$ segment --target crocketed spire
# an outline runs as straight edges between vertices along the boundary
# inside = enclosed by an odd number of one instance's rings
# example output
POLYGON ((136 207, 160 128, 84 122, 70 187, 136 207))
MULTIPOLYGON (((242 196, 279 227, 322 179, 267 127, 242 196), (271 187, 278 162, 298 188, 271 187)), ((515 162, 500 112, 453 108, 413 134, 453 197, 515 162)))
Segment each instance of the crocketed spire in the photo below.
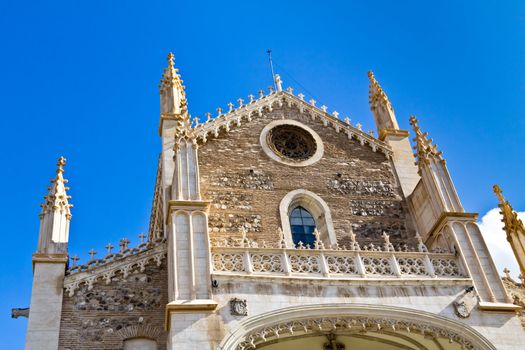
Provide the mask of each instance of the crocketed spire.
POLYGON ((378 108, 378 105, 383 105, 392 111, 394 110, 387 96, 378 82, 375 78, 374 73, 371 71, 368 72, 368 77, 370 81, 369 90, 369 101, 371 110, 373 111, 378 108))
POLYGON ((369 90, 369 98, 370 108, 373 113, 379 135, 386 130, 398 130, 399 128, 393 108, 388 98, 378 82, 377 81, 372 71, 368 71, 368 76, 370 81, 369 90))
POLYGON ((175 59, 174 54, 170 52, 167 57, 168 67, 164 69, 164 73, 162 74, 162 78, 160 82, 159 88, 161 93, 167 89, 171 87, 177 87, 181 93, 184 98, 185 96, 185 87, 182 85, 183 81, 180 76, 179 70, 175 68, 175 59))
POLYGON ((430 160, 439 161, 444 161, 442 155, 442 151, 437 151, 437 145, 431 143, 434 141, 430 138, 427 138, 428 132, 422 132, 418 124, 418 119, 414 116, 410 116, 410 123, 413 127, 416 136, 413 140, 417 144, 413 147, 415 151, 416 163, 421 171, 422 165, 429 164, 430 160))
POLYGON ((518 218, 517 213, 513 209, 509 202, 505 200, 500 187, 497 184, 493 186, 493 190, 497 197, 500 202, 498 206, 503 217, 502 221, 504 224, 504 230, 506 231, 508 239, 511 233, 521 231, 525 235, 525 228, 522 220, 518 218))
POLYGON ((40 216, 42 216, 48 213, 52 213, 56 211, 60 212, 65 214, 68 219, 72 218, 71 217, 70 209, 73 205, 68 202, 71 197, 67 195, 67 190, 70 189, 64 185, 68 182, 63 176, 64 168, 63 168, 66 164, 66 160, 64 157, 60 157, 57 162, 56 178, 50 180, 52 184, 49 188, 49 195, 44 196, 45 202, 40 205, 42 209, 40 216))

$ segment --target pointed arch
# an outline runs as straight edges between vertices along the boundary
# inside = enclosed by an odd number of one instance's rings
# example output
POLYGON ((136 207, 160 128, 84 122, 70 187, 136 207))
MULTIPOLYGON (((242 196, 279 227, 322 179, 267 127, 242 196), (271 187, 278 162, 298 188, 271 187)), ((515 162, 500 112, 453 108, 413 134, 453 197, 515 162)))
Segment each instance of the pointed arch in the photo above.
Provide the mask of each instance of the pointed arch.
POLYGON ((297 189, 286 194, 281 201, 279 209, 280 211, 281 225, 286 243, 286 246, 291 248, 295 246, 293 240, 290 219, 290 215, 293 210, 299 206, 305 208, 313 217, 315 221, 315 225, 320 234, 322 240, 325 246, 329 247, 337 243, 337 240, 329 207, 321 197, 310 191, 303 189, 297 189))

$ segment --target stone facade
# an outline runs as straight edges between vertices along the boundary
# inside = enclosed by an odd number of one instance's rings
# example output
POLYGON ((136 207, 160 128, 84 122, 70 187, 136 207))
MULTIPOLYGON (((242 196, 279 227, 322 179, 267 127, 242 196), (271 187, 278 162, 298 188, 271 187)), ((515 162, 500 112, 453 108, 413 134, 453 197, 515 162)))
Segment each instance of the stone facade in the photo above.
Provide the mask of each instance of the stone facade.
POLYGON ((381 236, 384 231, 391 235, 393 242, 405 240, 414 234, 400 186, 395 174, 392 163, 383 153, 377 152, 355 140, 348 140, 347 136, 323 125, 322 121, 313 121, 308 116, 284 105, 259 118, 210 140, 200 148, 199 155, 202 195, 213 202, 210 212, 211 237, 241 235, 240 230, 244 225, 250 239, 275 243, 279 238, 277 233, 280 226, 279 203, 287 193, 300 187, 315 193, 325 200, 332 212, 333 223, 338 239, 345 243, 350 224, 361 242, 382 242, 381 236), (293 168, 274 161, 263 152, 259 139, 262 130, 270 121, 284 119, 296 120, 309 126, 322 138, 325 149, 324 156, 319 162, 307 167, 293 168))
MULTIPOLYGON (((129 240, 121 239, 118 252, 108 243, 106 256, 98 259, 93 249, 88 262, 78 265, 76 255, 68 266, 67 244, 71 217, 63 172, 64 158, 59 159, 57 174, 43 208, 37 253, 33 257, 35 272, 26 349, 50 350, 105 349, 143 350, 147 349, 250 350, 262 347, 269 350, 314 348, 360 349, 515 350, 523 348, 525 333, 516 312, 521 313, 523 286, 508 279, 501 280, 476 222, 476 214, 464 211, 441 153, 421 129, 415 116, 410 119, 416 137, 415 156, 411 150, 408 131, 400 130, 391 104, 374 76, 370 72, 370 103, 378 129, 379 139, 329 112, 326 107, 282 89, 282 80, 276 75, 275 91, 245 100, 201 124, 190 120, 184 88, 171 53, 160 84, 161 102, 160 134, 162 142, 150 222, 150 231, 136 248, 128 247, 129 240)), ((507 227, 519 225, 506 202, 507 227)))
POLYGON ((158 349, 166 349, 166 336, 164 328, 164 309, 168 301, 167 292, 167 286, 168 280, 166 264, 160 266, 148 265, 143 272, 133 272, 125 278, 121 273, 112 278, 109 284, 101 283, 95 284, 91 290, 85 284, 72 296, 65 295, 63 302, 61 320, 59 349, 63 350, 86 349, 122 349, 124 339, 131 337, 142 337, 153 338, 158 343, 158 349))

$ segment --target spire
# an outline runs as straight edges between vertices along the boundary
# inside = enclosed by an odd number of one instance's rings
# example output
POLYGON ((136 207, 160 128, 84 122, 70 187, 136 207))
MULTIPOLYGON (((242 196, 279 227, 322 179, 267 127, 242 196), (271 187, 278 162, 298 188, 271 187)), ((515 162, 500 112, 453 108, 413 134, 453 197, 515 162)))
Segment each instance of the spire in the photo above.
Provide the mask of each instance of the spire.
POLYGON ((388 98, 378 82, 377 81, 372 71, 368 71, 368 76, 370 81, 369 90, 369 98, 370 108, 374 115, 374 117, 379 135, 384 130, 398 130, 399 128, 395 115, 394 110, 388 98))
POLYGON ((504 229, 507 233, 507 237, 510 238, 511 233, 521 231, 525 235, 525 228, 522 220, 518 218, 517 213, 513 209, 509 202, 505 200, 500 187, 497 184, 493 186, 493 190, 497 197, 500 202, 498 206, 503 217, 502 221, 504 224, 504 229))
POLYGON ((180 113, 182 102, 186 100, 185 92, 185 88, 182 84, 183 82, 174 63, 175 59, 173 53, 169 53, 167 57, 168 67, 164 69, 159 87, 161 98, 161 114, 176 114, 180 113))
POLYGON ((416 163, 420 169, 423 164, 428 164, 431 159, 435 161, 445 161, 442 157, 442 151, 437 151, 437 145, 432 144, 433 140, 428 138, 427 139, 428 132, 422 132, 418 124, 418 119, 414 116, 410 116, 410 123, 413 127, 416 136, 413 140, 416 142, 416 146, 413 147, 415 151, 416 163))
POLYGON ((69 188, 64 185, 68 182, 63 176, 66 159, 60 156, 57 163, 56 177, 51 180, 52 185, 50 186, 48 195, 44 196, 45 201, 41 206, 39 239, 37 253, 53 254, 58 253, 62 254, 67 252, 67 246, 69 234, 69 223, 71 219, 71 214, 70 209, 72 206, 69 202, 70 196, 66 195, 69 188))
POLYGON ((66 191, 70 189, 64 185, 69 181, 63 177, 64 169, 63 167, 66 165, 66 160, 64 157, 60 157, 57 162, 56 178, 50 180, 52 184, 49 188, 49 195, 44 196, 45 202, 40 205, 42 209, 40 216, 57 211, 65 214, 68 219, 72 218, 71 217, 70 209, 73 205, 69 204, 68 200, 71 198, 66 191))

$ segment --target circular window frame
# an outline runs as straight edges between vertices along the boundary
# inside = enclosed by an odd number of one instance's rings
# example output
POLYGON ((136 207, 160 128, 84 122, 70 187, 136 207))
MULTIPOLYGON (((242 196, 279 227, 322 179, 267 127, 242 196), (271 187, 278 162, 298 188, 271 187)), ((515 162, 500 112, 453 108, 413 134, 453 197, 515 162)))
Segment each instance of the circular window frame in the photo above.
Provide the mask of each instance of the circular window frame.
POLYGON ((322 157, 324 153, 324 146, 321 139, 317 133, 309 127, 295 120, 285 119, 274 121, 266 125, 261 132, 259 140, 264 152, 273 160, 286 165, 296 167, 302 167, 311 165, 319 161, 322 157), (310 158, 300 161, 296 161, 282 156, 276 153, 271 145, 268 144, 268 136, 271 130, 276 127, 283 125, 289 125, 301 128, 302 129, 313 137, 316 147, 314 154, 310 158))

